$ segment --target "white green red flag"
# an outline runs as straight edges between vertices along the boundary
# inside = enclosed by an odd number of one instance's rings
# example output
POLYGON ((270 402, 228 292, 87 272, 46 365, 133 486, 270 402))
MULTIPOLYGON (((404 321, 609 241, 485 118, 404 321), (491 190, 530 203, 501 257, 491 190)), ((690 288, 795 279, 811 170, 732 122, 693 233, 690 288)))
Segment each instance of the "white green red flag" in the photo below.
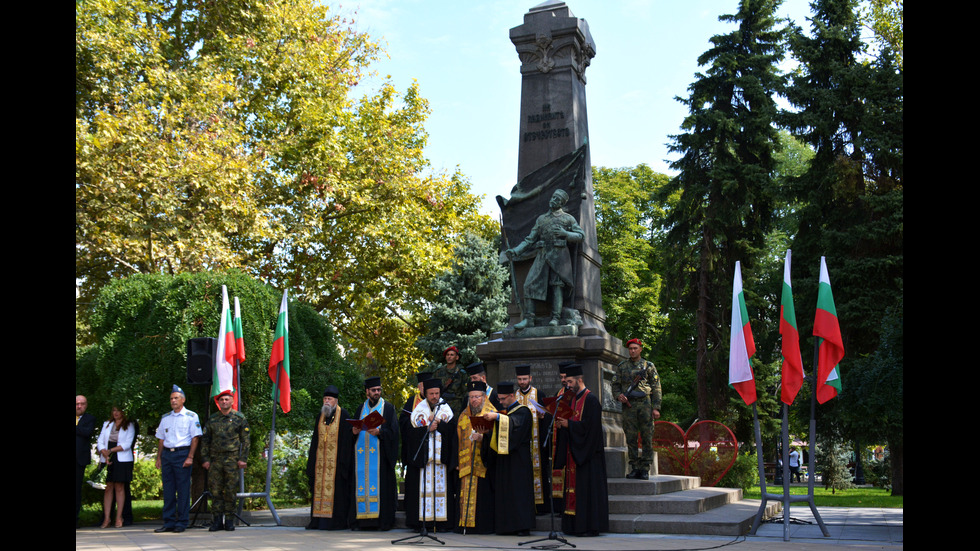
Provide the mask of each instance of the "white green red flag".
POLYGON ((234 302, 234 318, 233 322, 234 326, 235 345, 235 358, 233 376, 233 382, 235 390, 233 407, 236 411, 240 411, 240 397, 239 393, 240 385, 240 364, 245 361, 245 353, 242 322, 239 299, 236 295, 234 302))
POLYGON ((781 401, 788 405, 791 405, 802 386, 804 377, 799 341, 799 336, 791 284, 791 251, 787 250, 785 258, 780 310, 780 319, 779 332, 781 336, 781 352, 783 359, 781 373, 781 401))
POLYGON ((287 413, 291 410, 290 396, 289 350, 288 341, 288 291, 284 291, 277 323, 268 370, 268 374, 273 383, 272 399, 278 402, 283 412, 287 413))
POLYGON ((733 289, 730 341, 729 384, 736 390, 747 405, 752 405, 756 400, 756 392, 753 372, 750 359, 755 353, 754 339, 752 334, 743 292, 740 266, 740 262, 736 262, 733 289))
POLYGON ((839 367, 839 363, 845 353, 827 267, 825 257, 821 257, 820 273, 816 314, 814 324, 813 335, 818 338, 818 354, 816 388, 816 397, 818 402, 822 404, 835 397, 842 388, 839 367))
POLYGON ((242 363, 246 360, 245 352, 242 321, 240 310, 240 304, 237 295, 234 300, 235 304, 234 325, 234 333, 236 345, 236 356, 238 363, 242 363))
POLYGON ((217 349, 215 355, 211 394, 212 398, 226 390, 234 391, 234 361, 236 349, 233 328, 233 322, 229 306, 227 287, 222 285, 222 307, 217 340, 217 349))

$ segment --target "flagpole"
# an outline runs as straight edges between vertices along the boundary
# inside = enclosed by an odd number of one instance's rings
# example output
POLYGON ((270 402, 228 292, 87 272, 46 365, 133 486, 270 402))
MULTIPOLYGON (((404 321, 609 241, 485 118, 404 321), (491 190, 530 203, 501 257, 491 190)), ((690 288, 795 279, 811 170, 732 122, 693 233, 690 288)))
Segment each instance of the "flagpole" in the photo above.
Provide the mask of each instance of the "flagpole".
POLYGON ((783 484, 783 541, 789 541, 790 507, 790 490, 789 455, 788 451, 789 447, 788 420, 788 406, 782 402, 782 427, 781 431, 782 441, 783 484))
POLYGON ((807 499, 812 513, 825 537, 830 537, 829 531, 824 524, 815 505, 814 497, 815 463, 815 446, 816 424, 815 415, 817 399, 816 400, 818 363, 819 353, 819 339, 815 339, 814 348, 813 389, 811 393, 810 415, 809 430, 810 431, 809 440, 808 479, 808 492, 807 499))
POLYGON ((282 371, 282 362, 279 362, 277 370, 277 376, 274 388, 274 394, 272 400, 272 420, 268 447, 267 460, 267 468, 265 484, 265 491, 260 493, 249 493, 239 494, 239 497, 264 497, 268 507, 278 527, 282 525, 280 518, 275 508, 271 499, 271 482, 274 454, 275 430, 275 426, 279 394, 278 391, 278 384, 282 371))
POLYGON ((755 535, 766 510, 767 502, 770 497, 767 491, 762 443, 761 438, 761 432, 756 403, 752 403, 754 432, 756 444, 756 451, 760 483, 761 499, 760 507, 755 516, 752 527, 749 532, 751 535, 755 535))

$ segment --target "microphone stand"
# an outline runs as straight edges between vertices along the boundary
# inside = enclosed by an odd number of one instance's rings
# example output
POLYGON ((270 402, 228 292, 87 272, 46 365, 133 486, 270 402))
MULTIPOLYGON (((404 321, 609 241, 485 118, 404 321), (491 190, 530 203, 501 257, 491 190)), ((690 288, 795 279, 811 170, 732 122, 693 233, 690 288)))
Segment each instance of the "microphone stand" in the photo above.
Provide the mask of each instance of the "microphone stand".
MULTIPOLYGON (((551 530, 547 537, 532 540, 524 542, 519 542, 519 545, 531 544, 543 541, 557 541, 564 545, 568 545, 575 549, 576 545, 570 543, 555 530, 555 522, 554 499, 552 496, 553 480, 552 472, 554 469, 555 457, 551 457, 551 463, 552 469, 549 469, 548 484, 548 493, 549 511, 551 530)), ((562 395, 560 399, 556 402, 555 412, 552 418, 544 444, 547 446, 554 432, 554 427, 557 417, 560 401, 565 399, 565 395, 562 395)), ((570 396, 568 389, 564 392, 570 396)), ((556 447, 556 456, 558 450, 556 447)))
MULTIPOLYGON (((412 539, 419 538, 419 541, 409 542, 414 544, 419 543, 424 543, 423 538, 428 538, 445 546, 445 542, 428 533, 426 525, 427 519, 427 485, 423 479, 426 468, 424 463, 420 475, 420 483, 423 491, 421 527, 419 534, 416 536, 409 536, 391 541, 391 544, 398 544, 412 539)), ((418 448, 413 457, 413 463, 417 462, 417 459, 422 449, 428 445, 433 437, 432 431, 428 431, 425 438, 422 439, 418 448)), ((442 405, 446 404, 445 400, 440 400, 434 411, 433 420, 435 422, 435 414, 442 405)), ((433 487, 435 490, 435 468, 433 468, 432 475, 432 481, 433 487)), ((435 514, 433 521, 435 524, 435 514)))

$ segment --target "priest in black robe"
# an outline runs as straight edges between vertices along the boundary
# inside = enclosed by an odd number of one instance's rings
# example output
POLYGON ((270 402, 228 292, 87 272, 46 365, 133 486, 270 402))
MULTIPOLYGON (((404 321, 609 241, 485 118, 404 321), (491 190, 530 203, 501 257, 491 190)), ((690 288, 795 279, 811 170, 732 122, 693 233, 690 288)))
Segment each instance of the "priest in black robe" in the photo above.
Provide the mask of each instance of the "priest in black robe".
POLYGON ((487 381, 485 366, 484 362, 475 362, 465 367, 471 381, 480 381, 487 385, 486 395, 491 405, 498 410, 503 408, 498 394, 498 390, 490 385, 487 381))
POLYGON ((354 438, 351 426, 348 422, 349 413, 338 405, 339 389, 331 384, 323 393, 323 406, 315 424, 308 453, 307 474, 311 496, 311 517, 306 529, 335 530, 348 529, 355 516, 354 494, 351 487, 354 477, 354 438))
POLYGON ((395 470, 399 447, 399 432, 394 406, 383 399, 380 377, 371 377, 364 381, 366 400, 358 408, 353 417, 360 420, 376 410, 385 420, 379 427, 362 431, 355 427, 355 480, 354 484, 356 511, 356 517, 353 529, 358 530, 368 528, 386 531, 394 526, 398 491, 395 470))
POLYGON ((570 418, 559 417, 555 423, 559 428, 558 446, 554 460, 556 467, 565 467, 565 500, 562 521, 562 533, 580 536, 596 536, 603 532, 608 532, 609 523, 607 477, 604 450, 604 433, 601 420, 601 406, 598 398, 585 387, 581 365, 574 364, 566 368, 567 391, 572 393, 571 405, 572 413, 570 418))
POLYGON ((455 424, 451 406, 440 397, 442 383, 440 379, 431 378, 422 382, 426 398, 413 409, 407 434, 404 439, 409 452, 407 471, 413 472, 417 482, 415 493, 410 494, 406 488, 405 501, 415 500, 415 519, 420 526, 422 522, 440 532, 449 532, 455 525, 457 475, 456 471, 455 424))
POLYGON ((457 533, 468 534, 490 534, 494 532, 495 503, 492 482, 493 474, 487 465, 491 453, 490 442, 492 434, 484 428, 475 426, 472 420, 497 411, 490 405, 486 395, 486 384, 480 381, 467 382, 467 404, 461 411, 457 421, 458 474, 459 478, 459 505, 457 533))
POLYGON ((533 416, 531 410, 518 402, 516 384, 512 382, 501 382, 497 390, 504 413, 485 413, 484 418, 496 421, 491 441, 492 453, 490 457, 493 474, 495 505, 495 533, 502 535, 511 534, 528 535, 535 524, 534 482, 531 455, 533 416))
POLYGON ((409 399, 398 414, 399 431, 401 438, 401 461, 404 471, 404 508, 406 515, 406 528, 417 531, 419 527, 418 500, 408 498, 419 494, 419 470, 414 468, 407 468, 417 448, 417 441, 414 449, 408 440, 411 426, 411 414, 415 407, 424 400, 424 381, 432 378, 432 372, 420 372, 416 374, 417 384, 417 391, 414 397, 409 399))

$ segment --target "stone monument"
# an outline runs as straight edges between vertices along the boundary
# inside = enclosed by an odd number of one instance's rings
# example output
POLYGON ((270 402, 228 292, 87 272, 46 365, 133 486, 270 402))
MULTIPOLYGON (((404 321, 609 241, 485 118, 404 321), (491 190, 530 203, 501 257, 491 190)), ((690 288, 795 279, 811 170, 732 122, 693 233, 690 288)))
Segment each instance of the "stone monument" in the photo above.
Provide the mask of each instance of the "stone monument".
MULTIPOLYGON (((555 394, 559 387, 557 364, 568 359, 583 365, 586 384, 603 403, 607 446, 623 447, 625 442, 619 419, 620 405, 612 398, 610 385, 613 369, 626 355, 622 342, 605 331, 600 284, 601 261, 597 247, 585 90, 586 70, 597 51, 585 19, 576 18, 563 1, 551 0, 531 8, 525 15, 523 24, 509 30, 521 63, 522 86, 517 183, 508 198, 496 197, 502 212, 504 250, 500 259, 511 269, 513 290, 508 327, 477 347, 476 353, 486 365, 490 380, 515 380, 515 365, 530 363, 535 386, 546 396, 555 394), (557 312, 551 294, 546 298, 526 281, 540 278, 542 268, 547 275, 545 281, 561 293, 557 312), (566 221, 549 225, 547 216, 566 221), (562 261, 570 264, 570 272, 560 265, 562 261), (562 202, 561 211, 555 210, 555 202, 562 202)), ((610 465, 611 476, 624 476, 617 468, 610 465)))

